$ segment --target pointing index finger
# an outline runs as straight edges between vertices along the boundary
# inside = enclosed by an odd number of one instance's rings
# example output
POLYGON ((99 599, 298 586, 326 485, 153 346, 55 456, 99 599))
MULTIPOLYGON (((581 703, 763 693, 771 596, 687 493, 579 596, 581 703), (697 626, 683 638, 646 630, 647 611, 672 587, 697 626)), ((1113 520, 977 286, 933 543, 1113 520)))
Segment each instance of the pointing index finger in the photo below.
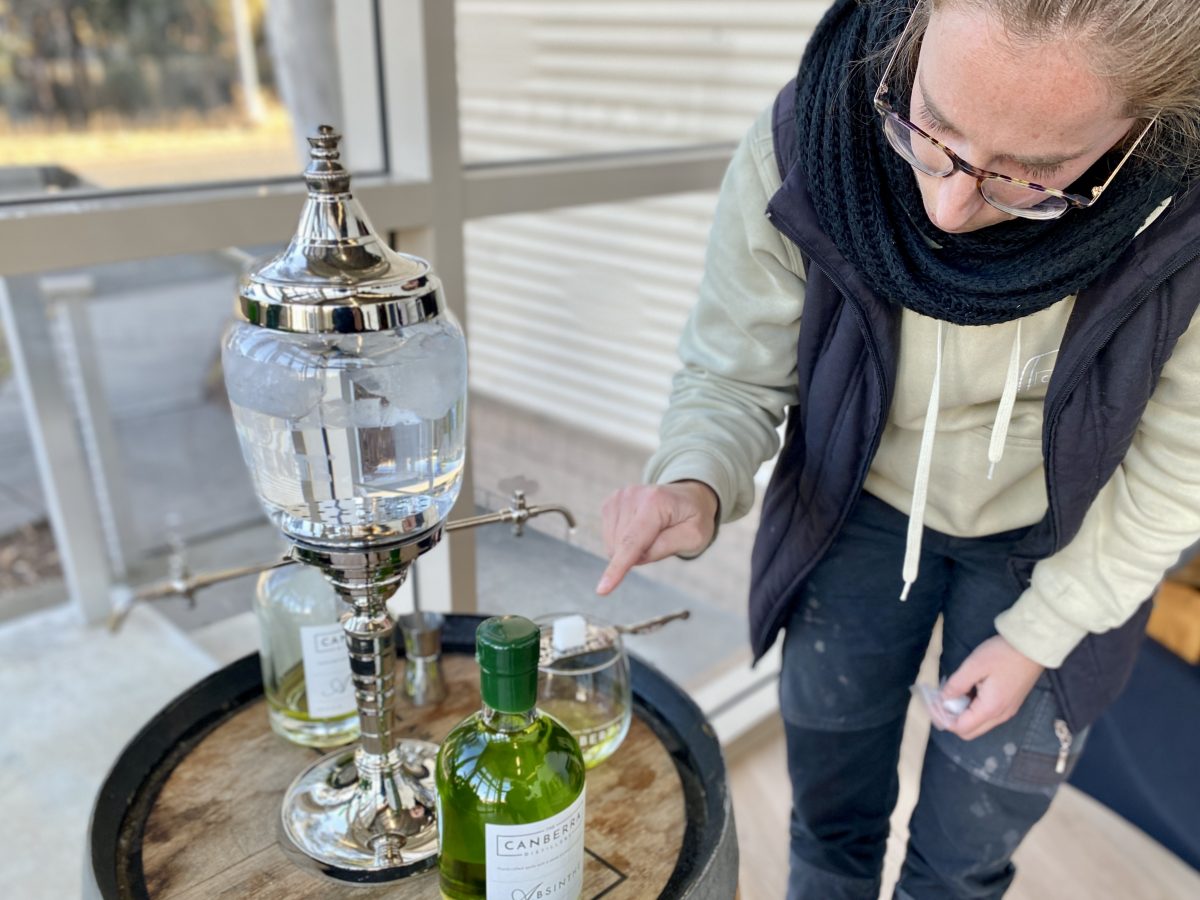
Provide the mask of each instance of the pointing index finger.
POLYGON ((616 537, 616 549, 596 588, 597 594, 606 595, 616 587, 632 567, 636 565, 657 537, 661 530, 661 524, 656 516, 644 508, 638 510, 626 526, 623 534, 616 537))

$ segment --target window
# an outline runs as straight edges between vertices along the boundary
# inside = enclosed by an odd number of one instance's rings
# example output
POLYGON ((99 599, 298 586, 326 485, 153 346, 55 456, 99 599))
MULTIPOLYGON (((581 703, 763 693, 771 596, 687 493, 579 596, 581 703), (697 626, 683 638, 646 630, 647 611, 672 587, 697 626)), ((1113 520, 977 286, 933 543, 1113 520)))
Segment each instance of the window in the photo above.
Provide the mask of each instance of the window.
POLYGON ((457 0, 463 159, 468 163, 592 154, 739 140, 753 114, 770 102, 780 87, 795 73, 804 41, 826 4, 785 0, 730 3, 719 0, 457 0))
MULTIPOLYGON (((617 487, 641 481, 642 467, 657 445, 658 425, 678 362, 675 346, 699 286, 715 192, 698 192, 630 202, 491 218, 468 224, 466 235, 473 466, 478 503, 493 508, 502 504, 513 486, 536 486, 535 503, 567 503, 580 519, 573 539, 580 548, 603 558, 605 551, 599 513, 604 498, 617 487)), ((749 551, 756 515, 722 530, 722 541, 701 559, 691 562, 669 560, 638 570, 641 575, 680 590, 690 598, 732 615, 739 629, 749 582, 749 551)), ((563 536, 560 521, 535 522, 533 526, 563 536)))
MULTIPOLYGON (((361 69, 375 74, 372 44, 357 48, 355 58, 342 65, 339 43, 363 16, 358 1, 339 12, 333 4, 296 3, 292 0, 129 0, 125 2, 53 3, 0 0, 0 201, 15 201, 47 194, 105 192, 294 177, 307 157, 304 138, 317 124, 332 123, 348 131, 348 143, 359 173, 382 170, 381 152, 370 129, 356 129, 352 120, 373 96, 373 81, 359 77, 361 69)), ((369 116, 379 119, 377 105, 369 116)))
MULTIPOLYGON (((133 0, 87 4, 88 15, 33 21, 53 4, 0 0, 0 278, 7 278, 6 321, 25 324, 5 338, 18 346, 47 329, 30 297, 44 287, 84 291, 86 300, 52 302, 91 332, 96 378, 83 393, 112 411, 107 457, 89 446, 88 408, 65 430, 61 413, 75 397, 36 396, 34 447, 52 432, 63 441, 42 468, 57 488, 42 500, 58 534, 68 586, 93 620, 104 617, 109 583, 134 578, 109 567, 113 531, 87 525, 113 489, 129 513, 120 543, 151 577, 162 571, 167 530, 183 532, 196 570, 246 562, 271 549, 245 477, 223 404, 204 396, 206 372, 233 285, 215 262, 221 247, 275 244, 290 235, 299 211, 300 136, 324 119, 343 129, 358 193, 379 232, 434 260, 452 306, 466 314, 471 358, 474 489, 459 508, 504 506, 513 487, 536 488, 532 503, 567 503, 581 519, 573 540, 592 566, 600 565, 599 503, 610 489, 637 479, 653 444, 675 364, 675 343, 699 281, 714 192, 733 144, 795 71, 807 35, 827 3, 762 0, 733 4, 704 0, 261 0, 133 0), (140 338, 119 321, 167 321, 187 308, 194 342, 184 347, 183 332, 140 338), (288 21, 287 40, 331 37, 285 62, 271 22, 288 21), (171 356, 159 385, 133 374, 141 353, 171 356), (46 192, 99 192, 88 204, 61 203, 46 192), (171 496, 208 494, 212 502, 172 505, 171 496), (146 45, 145 22, 156 22, 164 40, 146 45), (118 275, 146 288, 124 295, 118 275), (229 485, 213 486, 215 467, 229 475, 229 485), (164 437, 152 447, 144 437, 158 428, 164 437)), ((718 637, 742 631, 752 518, 723 531, 718 553, 695 562, 669 561, 642 572, 724 623, 718 637)), ((495 554, 481 534, 454 535, 449 558, 421 560, 418 593, 440 591, 461 607, 493 591, 495 554)), ((708 709, 770 682, 761 665, 752 688, 740 682, 705 700, 708 709)), ((563 538, 561 522, 534 520, 534 527, 563 538)), ((16 407, 7 386, 0 412, 16 407)))

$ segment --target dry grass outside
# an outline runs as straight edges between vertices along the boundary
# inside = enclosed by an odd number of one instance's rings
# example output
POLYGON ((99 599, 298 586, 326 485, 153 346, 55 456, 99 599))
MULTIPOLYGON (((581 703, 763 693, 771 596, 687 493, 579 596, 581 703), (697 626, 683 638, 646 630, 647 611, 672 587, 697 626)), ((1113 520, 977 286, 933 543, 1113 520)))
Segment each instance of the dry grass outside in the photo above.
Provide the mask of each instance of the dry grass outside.
POLYGON ((64 121, 10 122, 0 113, 0 166, 63 166, 90 184, 111 189, 222 180, 251 179, 296 174, 301 168, 297 159, 289 112, 275 98, 265 98, 263 120, 251 124, 233 107, 203 116, 183 113, 150 124, 111 115, 95 115, 86 129, 70 128, 64 121))
POLYGON ((46 580, 62 578, 58 554, 48 522, 42 519, 0 536, 0 598, 7 592, 35 586, 46 580))

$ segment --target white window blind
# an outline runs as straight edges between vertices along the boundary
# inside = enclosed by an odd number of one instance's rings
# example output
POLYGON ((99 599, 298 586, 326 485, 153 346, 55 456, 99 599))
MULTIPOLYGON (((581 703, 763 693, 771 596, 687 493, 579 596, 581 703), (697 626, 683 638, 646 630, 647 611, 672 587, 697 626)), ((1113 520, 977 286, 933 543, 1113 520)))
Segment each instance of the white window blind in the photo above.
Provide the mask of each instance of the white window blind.
MULTIPOLYGON (((762 0, 734 3, 705 0, 603 0, 458 0, 463 155, 468 164, 737 140, 795 71, 808 35, 828 4, 823 0, 762 0)), ((466 242, 472 389, 636 446, 653 448, 677 360, 675 346, 701 277, 705 244, 716 196, 715 191, 477 221, 468 225, 466 242)))

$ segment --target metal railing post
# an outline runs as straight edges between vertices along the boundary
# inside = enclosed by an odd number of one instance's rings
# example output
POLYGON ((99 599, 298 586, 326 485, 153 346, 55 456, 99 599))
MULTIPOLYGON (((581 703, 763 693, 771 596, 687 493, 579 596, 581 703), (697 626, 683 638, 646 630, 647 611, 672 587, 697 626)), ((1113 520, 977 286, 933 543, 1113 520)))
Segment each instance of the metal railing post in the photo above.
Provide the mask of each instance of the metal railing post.
POLYGON ((47 509, 70 599, 89 623, 105 622, 110 612, 111 569, 87 459, 71 405, 59 371, 50 324, 37 279, 32 276, 0 278, 0 319, 3 323, 47 509))

